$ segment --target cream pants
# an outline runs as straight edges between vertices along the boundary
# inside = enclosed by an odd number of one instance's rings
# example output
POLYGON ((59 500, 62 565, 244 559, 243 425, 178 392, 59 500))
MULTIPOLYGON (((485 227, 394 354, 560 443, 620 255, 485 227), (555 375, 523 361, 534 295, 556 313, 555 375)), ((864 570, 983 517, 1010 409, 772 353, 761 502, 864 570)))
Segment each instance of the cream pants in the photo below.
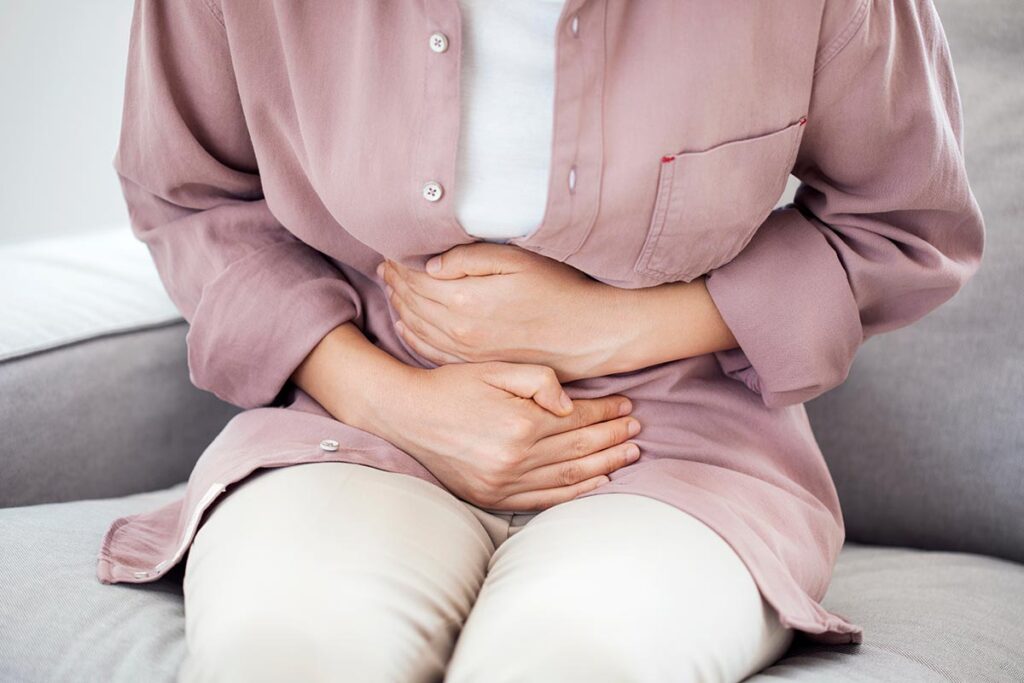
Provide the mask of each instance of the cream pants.
POLYGON ((311 463, 258 471, 217 502, 196 535, 187 560, 184 582, 187 650, 179 681, 260 681, 451 682, 556 681, 732 682, 741 680, 776 661, 794 637, 761 596, 745 565, 720 536, 695 518, 661 501, 635 494, 608 494, 576 499, 536 513, 496 513, 476 507, 421 479, 352 463, 311 463))

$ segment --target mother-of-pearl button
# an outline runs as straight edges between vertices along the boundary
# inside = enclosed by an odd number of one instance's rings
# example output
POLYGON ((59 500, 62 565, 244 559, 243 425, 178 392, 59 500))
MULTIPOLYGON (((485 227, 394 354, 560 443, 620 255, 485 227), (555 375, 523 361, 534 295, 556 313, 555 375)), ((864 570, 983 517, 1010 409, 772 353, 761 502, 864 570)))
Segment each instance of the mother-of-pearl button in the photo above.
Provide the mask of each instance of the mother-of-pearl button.
POLYGON ((446 35, 440 32, 436 32, 430 35, 429 43, 431 50, 438 53, 444 53, 448 48, 449 43, 446 35))
POLYGON ((424 184, 422 192, 425 199, 432 202, 438 201, 443 196, 443 187, 437 181, 429 181, 424 184))
POLYGON ((323 451, 333 452, 338 450, 340 445, 338 441, 334 439, 325 439, 320 442, 319 446, 323 451))

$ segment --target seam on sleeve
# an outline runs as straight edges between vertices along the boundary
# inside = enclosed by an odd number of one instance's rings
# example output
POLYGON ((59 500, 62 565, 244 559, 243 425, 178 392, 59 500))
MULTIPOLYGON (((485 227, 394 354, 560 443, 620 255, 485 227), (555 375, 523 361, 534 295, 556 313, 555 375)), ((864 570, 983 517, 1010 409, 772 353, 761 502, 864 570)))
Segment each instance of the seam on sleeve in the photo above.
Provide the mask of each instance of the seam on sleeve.
POLYGON ((226 28, 224 22, 223 15, 219 7, 216 5, 215 0, 202 0, 202 3, 222 27, 222 28, 226 28))
POLYGON ((816 75, 826 66, 849 44, 860 29, 865 25, 868 8, 871 0, 862 0, 848 23, 839 33, 821 52, 818 59, 819 62, 812 75, 816 75))

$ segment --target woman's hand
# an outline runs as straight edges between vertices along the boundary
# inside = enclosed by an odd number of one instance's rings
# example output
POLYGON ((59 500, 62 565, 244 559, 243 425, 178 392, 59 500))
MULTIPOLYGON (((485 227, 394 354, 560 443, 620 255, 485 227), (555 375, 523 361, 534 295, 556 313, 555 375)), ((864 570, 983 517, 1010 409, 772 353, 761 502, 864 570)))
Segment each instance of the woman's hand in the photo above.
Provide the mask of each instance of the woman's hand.
POLYGON ((554 369, 561 382, 603 374, 602 368, 630 340, 630 333, 619 324, 617 312, 626 299, 626 291, 595 280, 571 266, 511 245, 478 242, 458 246, 438 256, 440 268, 437 272, 415 271, 392 261, 384 261, 377 270, 389 288, 390 300, 399 317, 398 332, 411 348, 438 365, 495 360, 544 365, 554 369))
POLYGON ((639 458, 639 446, 626 440, 640 431, 639 421, 629 416, 633 404, 622 395, 571 401, 571 407, 560 402, 563 391, 554 373, 548 367, 497 362, 447 364, 434 369, 406 367, 400 390, 392 393, 392 399, 377 407, 372 430, 420 460, 453 494, 480 507, 495 510, 536 511, 564 502, 609 481, 606 475, 639 458))
POLYGON ((639 458, 639 446, 625 441, 640 431, 640 423, 630 415, 632 404, 626 396, 612 395, 598 398, 569 400, 550 367, 494 362, 450 364, 429 370, 404 364, 368 340, 351 321, 329 332, 294 371, 292 380, 340 421, 386 439, 416 458, 456 495, 476 505, 497 510, 539 510, 567 501, 608 481, 607 474, 639 458))

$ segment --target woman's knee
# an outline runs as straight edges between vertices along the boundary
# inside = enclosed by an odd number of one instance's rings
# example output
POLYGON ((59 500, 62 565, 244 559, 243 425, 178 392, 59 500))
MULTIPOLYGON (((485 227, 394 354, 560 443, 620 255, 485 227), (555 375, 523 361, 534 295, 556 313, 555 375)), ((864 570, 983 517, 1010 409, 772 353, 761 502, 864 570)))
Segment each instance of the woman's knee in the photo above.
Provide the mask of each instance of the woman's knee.
POLYGON ((178 679, 181 683, 281 681, 285 680, 324 681, 334 680, 337 672, 331 670, 327 656, 330 650, 325 634, 312 632, 308 628, 295 625, 275 614, 265 613, 252 613, 239 618, 224 618, 216 625, 210 624, 201 638, 192 638, 178 679))
POLYGON ((743 562, 717 534, 694 518, 662 502, 636 495, 609 494, 578 499, 542 512, 496 551, 486 582, 456 646, 452 681, 473 680, 492 662, 490 680, 520 680, 530 672, 559 671, 563 677, 587 676, 589 680, 653 680, 736 681, 772 661, 787 647, 792 634, 781 626, 774 611, 763 599, 743 562))
POLYGON ((322 585, 322 600, 290 590, 243 605, 224 604, 218 612, 205 615, 201 620, 194 620, 187 636, 187 654, 179 679, 183 682, 218 681, 398 681, 423 682, 440 680, 463 620, 451 618, 451 607, 413 598, 399 586, 393 599, 372 586, 364 590, 339 576, 346 589, 334 592, 322 585))
POLYGON ((410 477, 349 464, 344 467, 324 467, 319 463, 272 471, 240 488, 200 531, 189 555, 185 578, 185 610, 189 660, 182 674, 203 681, 206 671, 224 671, 223 680, 232 680, 230 671, 270 672, 295 667, 310 671, 310 681, 323 672, 353 680, 429 680, 430 672, 442 670, 459 627, 471 609, 494 545, 471 512, 453 505, 439 487, 410 477))

